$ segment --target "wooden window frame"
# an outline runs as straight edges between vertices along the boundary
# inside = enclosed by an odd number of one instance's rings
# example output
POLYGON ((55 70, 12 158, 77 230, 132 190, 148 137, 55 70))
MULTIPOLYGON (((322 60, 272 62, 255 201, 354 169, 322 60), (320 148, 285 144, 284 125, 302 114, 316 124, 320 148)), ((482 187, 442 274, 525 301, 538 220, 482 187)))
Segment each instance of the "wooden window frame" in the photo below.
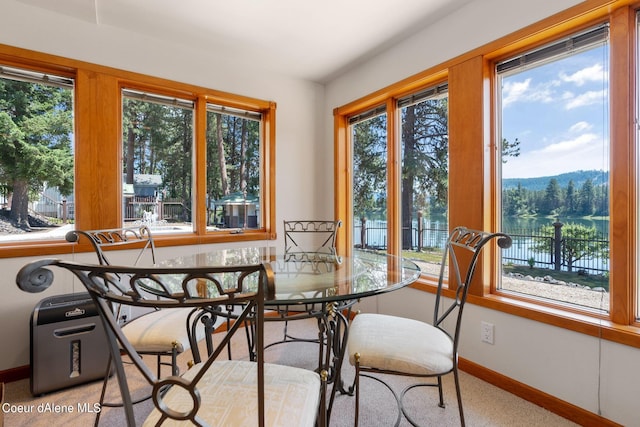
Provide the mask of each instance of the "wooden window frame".
MULTIPOLYGON (((13 67, 53 73, 75 79, 74 108, 76 229, 116 228, 122 226, 122 152, 122 89, 126 87, 193 100, 195 104, 194 149, 195 195, 194 233, 159 235, 155 239, 158 247, 168 246, 246 241, 272 240, 276 238, 275 217, 275 139, 276 103, 272 102, 112 68, 0 44, 0 63, 13 67), (261 229, 245 229, 243 233, 207 232, 205 216, 198 213, 205 212, 206 176, 206 106, 207 102, 262 113, 261 174, 261 229)), ((0 258, 70 253, 79 249, 65 240, 40 240, 36 241, 16 241, 0 244, 0 258)))
MULTIPOLYGON (((496 252, 490 250, 481 260, 476 280, 470 288, 469 302, 477 305, 627 345, 640 348, 640 324, 636 320, 637 264, 637 214, 638 171, 634 120, 636 115, 636 12, 640 7, 637 1, 609 1, 601 0, 582 3, 523 29, 389 86, 334 110, 335 216, 344 219, 346 232, 339 236, 338 247, 343 253, 351 249, 350 174, 351 154, 348 117, 376 105, 387 104, 387 115, 391 119, 395 105, 393 101, 398 95, 447 79, 449 95, 449 223, 495 231, 499 225, 497 171, 499 159, 499 150, 496 143, 496 92, 495 64, 500 60, 595 25, 608 22, 610 26, 610 129, 611 185, 610 248, 611 254, 610 287, 611 309, 608 315, 528 298, 517 298, 510 294, 496 292, 499 271, 496 252)), ((397 216, 389 218, 389 253, 399 253, 399 225, 397 216)), ((434 293, 436 287, 430 278, 424 276, 411 287, 434 293)), ((397 186, 389 185, 390 206, 399 205, 397 186)), ((399 142, 393 126, 389 126, 388 139, 389 146, 397 146, 399 142)), ((389 164, 389 176, 395 176, 396 164, 389 164)))

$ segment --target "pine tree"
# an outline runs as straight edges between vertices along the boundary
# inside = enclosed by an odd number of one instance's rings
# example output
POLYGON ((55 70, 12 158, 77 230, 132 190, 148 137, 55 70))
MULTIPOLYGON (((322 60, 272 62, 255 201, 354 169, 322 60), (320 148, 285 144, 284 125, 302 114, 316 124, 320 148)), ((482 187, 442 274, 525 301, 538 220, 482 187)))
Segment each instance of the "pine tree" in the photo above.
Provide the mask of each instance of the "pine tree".
POLYGON ((587 179, 583 184, 580 190, 579 195, 579 200, 580 206, 579 211, 581 215, 589 216, 593 214, 596 202, 595 201, 595 191, 591 179, 587 179))
POLYGON ((45 184, 51 187, 57 187, 62 195, 70 195, 73 190, 73 155, 71 142, 73 129, 72 110, 72 94, 70 89, 5 79, 0 79, 0 180, 5 183, 11 194, 10 217, 18 226, 29 230, 28 213, 29 194, 41 191, 45 184))

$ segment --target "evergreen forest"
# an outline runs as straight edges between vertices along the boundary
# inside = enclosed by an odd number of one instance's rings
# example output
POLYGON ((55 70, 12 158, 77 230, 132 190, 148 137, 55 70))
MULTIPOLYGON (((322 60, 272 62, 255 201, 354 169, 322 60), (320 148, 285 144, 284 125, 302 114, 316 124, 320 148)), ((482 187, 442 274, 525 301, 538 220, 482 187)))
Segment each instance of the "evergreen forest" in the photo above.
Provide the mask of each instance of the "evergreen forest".
POLYGON ((525 179, 512 179, 504 181, 502 202, 504 215, 516 217, 533 216, 551 216, 578 217, 592 216, 603 217, 609 216, 609 205, 608 172, 594 170, 571 172, 556 176, 525 179))

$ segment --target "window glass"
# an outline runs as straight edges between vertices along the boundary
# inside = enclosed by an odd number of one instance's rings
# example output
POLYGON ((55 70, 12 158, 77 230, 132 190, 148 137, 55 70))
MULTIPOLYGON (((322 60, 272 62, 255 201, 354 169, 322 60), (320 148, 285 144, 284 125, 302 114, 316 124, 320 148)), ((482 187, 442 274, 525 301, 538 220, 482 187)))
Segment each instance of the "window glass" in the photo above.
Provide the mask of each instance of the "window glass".
POLYGON ((260 208, 261 181, 260 172, 261 128, 261 114, 231 109, 227 107, 208 105, 207 118, 207 176, 206 205, 207 231, 213 231, 223 229, 256 229, 261 227, 260 208))
POLYGON ((72 228, 75 217, 74 206, 73 79, 2 66, 0 70, 0 205, 0 242, 22 240, 63 239, 67 231, 72 228))
POLYGON ((353 243, 356 248, 379 249, 386 249, 387 241, 387 126, 386 110, 383 106, 350 119, 353 159, 353 180, 352 184, 353 192, 353 243))
POLYGON ((447 206, 448 182, 448 106, 447 85, 444 84, 398 100, 401 119, 401 135, 400 139, 402 162, 401 187, 402 247, 403 255, 411 258, 418 262, 424 274, 438 276, 443 248, 448 235, 447 206))
POLYGON ((123 216, 125 225, 147 224, 155 233, 184 232, 193 230, 192 206, 193 178, 193 132, 194 110, 192 101, 171 98, 155 94, 145 93, 127 89, 123 93, 123 175, 123 216))
POLYGON ((503 278, 499 288, 504 291, 607 312, 609 304, 609 104, 608 82, 609 72, 608 28, 604 25, 501 63, 497 65, 499 83, 501 160, 502 230, 514 238, 513 246, 503 252, 503 278))

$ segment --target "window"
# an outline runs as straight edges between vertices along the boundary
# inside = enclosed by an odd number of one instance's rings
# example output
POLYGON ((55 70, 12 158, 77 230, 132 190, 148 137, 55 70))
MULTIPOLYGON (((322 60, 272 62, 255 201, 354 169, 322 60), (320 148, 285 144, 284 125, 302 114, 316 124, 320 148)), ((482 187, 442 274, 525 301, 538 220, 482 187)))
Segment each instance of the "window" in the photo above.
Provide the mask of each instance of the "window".
POLYGON ((192 101, 127 89, 123 93, 122 119, 123 127, 122 137, 123 217, 125 225, 146 224, 156 233, 181 232, 193 232, 193 174, 194 106, 192 101))
MULTIPOLYGON (((640 12, 623 2, 572 9, 576 16, 558 15, 436 66, 339 107, 334 110, 336 211, 340 219, 352 220, 351 167, 355 152, 351 119, 384 103, 386 115, 387 251, 417 259, 427 250, 409 251, 406 213, 409 203, 402 194, 408 186, 400 183, 412 158, 404 153, 403 140, 410 117, 401 112, 407 94, 418 94, 440 86, 436 83, 447 77, 446 93, 433 96, 447 109, 447 170, 446 227, 461 225, 508 233, 514 237, 514 245, 506 251, 490 251, 481 258, 479 279, 469 289, 472 304, 636 347, 640 326, 640 162, 638 114, 640 110, 640 12)), ((434 188, 414 188, 412 217, 427 210, 417 201, 434 188)), ((433 293, 433 281, 426 277, 411 286, 433 293)), ((357 236, 337 237, 343 248, 358 245, 357 236)), ((420 266, 427 275, 430 260, 423 260, 420 266)))
POLYGON ((608 82, 609 70, 608 26, 603 25, 507 60, 497 64, 500 111, 499 140, 501 144, 501 158, 502 230, 513 237, 514 245, 503 253, 503 279, 499 287, 501 291, 549 300, 584 308, 607 311, 609 307, 609 98, 608 82))
POLYGON ((353 239, 355 247, 367 249, 386 249, 387 242, 387 125, 386 110, 384 106, 366 112, 350 119, 353 156, 352 162, 353 174, 353 199, 352 203, 353 213, 353 239))
POLYGON ((68 59, 60 60, 51 56, 8 46, 0 46, 0 251, 11 257, 63 253, 77 249, 66 242, 65 235, 70 227, 90 230, 144 224, 151 226, 161 246, 272 240, 276 238, 275 207, 275 134, 276 106, 273 102, 68 59), (237 203, 228 212, 238 223, 224 225, 227 197, 235 194, 237 203), (217 152, 220 140, 224 148, 227 188, 219 168, 222 164, 217 152), (15 221, 2 220, 15 213, 15 221), (221 208, 213 202, 222 201, 226 205, 221 208))
POLYGON ((400 111, 401 121, 401 133, 400 138, 402 167, 401 172, 401 189, 402 247, 403 253, 417 261, 425 274, 438 276, 443 247, 448 235, 447 201, 448 197, 448 107, 447 84, 442 84, 400 99, 397 104, 400 111))
POLYGON ((62 238, 75 219, 74 198, 74 141, 73 79, 67 77, 4 66, 0 66, 0 194, 1 212, 0 242, 57 239, 62 238))
POLYGON ((207 106, 207 180, 206 205, 207 231, 214 231, 224 229, 256 229, 261 227, 260 211, 261 179, 260 173, 261 133, 262 114, 258 113, 218 105, 211 104, 207 106))
POLYGON ((397 251, 419 263, 425 274, 437 275, 442 255, 441 250, 448 235, 448 106, 447 83, 416 90, 386 103, 349 116, 348 121, 350 148, 350 168, 352 172, 351 193, 352 237, 353 247, 373 250, 397 251), (389 126, 388 117, 399 120, 399 127, 389 126))

